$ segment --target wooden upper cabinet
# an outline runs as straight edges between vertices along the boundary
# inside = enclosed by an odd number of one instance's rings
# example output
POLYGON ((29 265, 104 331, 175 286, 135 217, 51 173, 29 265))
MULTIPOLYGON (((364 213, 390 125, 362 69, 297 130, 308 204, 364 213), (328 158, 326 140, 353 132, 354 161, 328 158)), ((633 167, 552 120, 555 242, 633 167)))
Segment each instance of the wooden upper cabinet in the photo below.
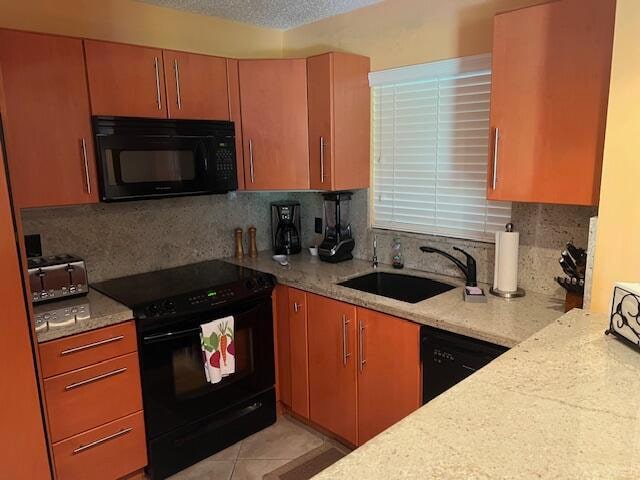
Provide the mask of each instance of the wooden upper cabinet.
POLYGON ((609 85, 615 10, 615 0, 561 0, 500 14, 495 17, 493 45, 493 70, 491 108, 491 143, 489 155, 488 198, 494 200, 586 205, 598 204, 609 85))
POLYGON ((357 311, 358 323, 358 445, 363 444, 420 407, 422 402, 420 345, 420 325, 381 313, 358 307, 357 311))
POLYGON ((6 99, 6 112, 3 119, 14 200, 19 207, 34 207, 91 203, 98 202, 98 188, 82 40, 57 36, 0 30, 0 63, 3 74, 6 99))
POLYGON ((246 190, 297 190, 309 188, 309 167, 306 59, 278 59, 276 60, 239 60, 240 97, 241 101, 245 179, 246 190))
POLYGON ((310 419, 354 445, 357 445, 357 390, 356 367, 356 307, 348 304, 313 294, 307 293, 308 327, 310 419))
POLYGON ((164 92, 165 91, 162 50, 153 48, 90 40, 84 40, 88 79, 91 99, 91 110, 94 115, 104 115, 161 118, 167 118, 167 109, 164 92))
POLYGON ((227 80, 227 64, 225 58, 182 52, 163 50, 163 57, 165 86, 166 84, 168 114, 170 118, 191 119, 230 120, 229 107, 229 100, 227 80))
POLYGON ((351 54, 333 52, 307 58, 309 129, 309 148, 310 188, 321 190, 338 190, 368 188, 370 183, 370 90, 368 82, 368 75, 370 68, 370 58, 351 54))

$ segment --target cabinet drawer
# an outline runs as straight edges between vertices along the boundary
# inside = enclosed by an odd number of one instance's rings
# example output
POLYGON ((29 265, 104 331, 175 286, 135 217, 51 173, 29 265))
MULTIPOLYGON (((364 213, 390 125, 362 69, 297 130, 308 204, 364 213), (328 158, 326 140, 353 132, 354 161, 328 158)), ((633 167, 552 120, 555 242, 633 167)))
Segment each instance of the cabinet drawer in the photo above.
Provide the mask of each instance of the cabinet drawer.
POLYGON ((39 348, 42 374, 46 378, 90 365, 112 358, 137 351, 137 343, 134 321, 124 323, 41 344, 39 348))
POLYGON ((137 353, 133 353, 44 380, 44 385, 51 438, 55 442, 114 420, 142 409, 141 391, 138 360, 137 353))
POLYGON ((147 465, 143 412, 136 413, 83 433, 53 445, 53 449, 55 468, 58 480, 66 480, 85 479, 90 478, 94 480, 111 480, 125 476, 147 465))

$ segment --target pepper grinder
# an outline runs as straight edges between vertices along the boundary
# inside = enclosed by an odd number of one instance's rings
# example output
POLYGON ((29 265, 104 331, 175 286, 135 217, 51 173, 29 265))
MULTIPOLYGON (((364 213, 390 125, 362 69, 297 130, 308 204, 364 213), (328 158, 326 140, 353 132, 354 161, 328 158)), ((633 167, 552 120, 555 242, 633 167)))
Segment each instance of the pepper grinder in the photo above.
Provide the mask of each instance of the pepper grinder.
POLYGON ((249 257, 254 258, 258 256, 258 254, 256 242, 256 229, 253 225, 248 228, 249 244, 249 257))
POLYGON ((234 232, 235 232, 235 256, 237 259, 241 259, 244 257, 243 240, 243 232, 242 228, 236 228, 234 232))

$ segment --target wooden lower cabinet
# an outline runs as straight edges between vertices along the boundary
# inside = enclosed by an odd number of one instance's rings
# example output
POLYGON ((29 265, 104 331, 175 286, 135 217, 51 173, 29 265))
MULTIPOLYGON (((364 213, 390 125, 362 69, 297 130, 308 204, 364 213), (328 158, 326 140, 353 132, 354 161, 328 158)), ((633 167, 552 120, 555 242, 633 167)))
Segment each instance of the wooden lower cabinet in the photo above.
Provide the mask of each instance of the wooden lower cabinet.
POLYGON ((135 328, 133 321, 39 344, 44 380, 44 393, 54 466, 57 480, 93 479, 115 480, 137 472, 147 464, 142 398, 135 328))
POLYGON ((291 364, 291 408, 294 413, 308 419, 310 415, 309 369, 308 334, 308 302, 306 292, 296 289, 290 288, 288 297, 289 303, 290 352, 291 364))
POLYGON ((55 459, 55 469, 58 480, 84 480, 90 478, 94 480, 115 480, 126 476, 146 466, 147 462, 143 413, 141 411, 130 415, 59 442, 53 445, 53 451, 55 459))
POLYGON ((357 445, 357 400, 356 367, 356 307, 348 304, 317 295, 308 293, 307 297, 309 372, 310 420, 332 432, 352 444, 357 445))
POLYGON ((286 304, 287 308, 276 306, 278 337, 278 373, 281 402, 296 415, 307 419, 353 445, 361 445, 420 407, 422 403, 422 392, 420 346, 420 326, 409 321, 300 290, 279 285, 274 293, 277 303, 286 304))
POLYGON ((358 327, 358 444, 361 445, 420 407, 422 402, 420 344, 420 325, 378 312, 359 307, 357 311, 358 327))

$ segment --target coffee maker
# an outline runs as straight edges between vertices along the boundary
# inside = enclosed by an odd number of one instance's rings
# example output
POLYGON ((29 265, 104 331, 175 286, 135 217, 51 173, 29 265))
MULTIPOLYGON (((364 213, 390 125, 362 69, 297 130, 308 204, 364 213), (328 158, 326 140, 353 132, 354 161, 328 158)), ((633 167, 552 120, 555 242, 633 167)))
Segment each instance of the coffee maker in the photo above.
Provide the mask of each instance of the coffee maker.
POLYGON ((334 263, 349 260, 353 258, 352 252, 355 246, 355 242, 352 235, 351 226, 349 222, 349 206, 352 195, 352 192, 334 192, 332 193, 323 194, 324 200, 325 234, 324 239, 319 247, 318 251, 320 259, 327 262, 334 263))
POLYGON ((299 253, 301 251, 300 226, 300 202, 286 201, 271 203, 272 238, 273 252, 276 254, 282 254, 287 255, 299 253))

